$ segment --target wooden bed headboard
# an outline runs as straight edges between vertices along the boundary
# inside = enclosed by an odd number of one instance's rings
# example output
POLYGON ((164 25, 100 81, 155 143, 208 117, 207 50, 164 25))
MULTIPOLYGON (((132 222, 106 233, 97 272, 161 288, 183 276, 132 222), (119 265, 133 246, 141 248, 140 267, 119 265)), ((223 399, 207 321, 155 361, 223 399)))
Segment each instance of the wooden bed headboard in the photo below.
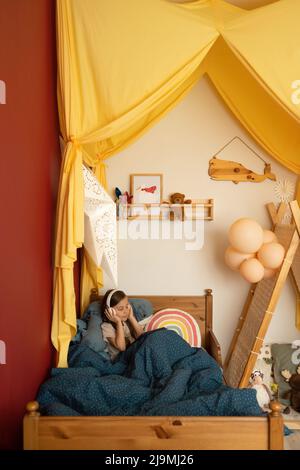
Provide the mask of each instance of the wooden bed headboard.
MULTIPOLYGON (((212 310, 212 289, 205 289, 205 295, 201 296, 177 296, 171 295, 167 296, 137 295, 129 295, 128 298, 142 298, 151 302, 155 312, 165 308, 175 308, 183 310, 193 316, 200 328, 201 333, 202 347, 207 348, 209 340, 209 332, 212 331, 212 323, 213 319, 212 310)), ((90 301, 102 300, 102 296, 98 296, 97 289, 91 289, 90 301)))

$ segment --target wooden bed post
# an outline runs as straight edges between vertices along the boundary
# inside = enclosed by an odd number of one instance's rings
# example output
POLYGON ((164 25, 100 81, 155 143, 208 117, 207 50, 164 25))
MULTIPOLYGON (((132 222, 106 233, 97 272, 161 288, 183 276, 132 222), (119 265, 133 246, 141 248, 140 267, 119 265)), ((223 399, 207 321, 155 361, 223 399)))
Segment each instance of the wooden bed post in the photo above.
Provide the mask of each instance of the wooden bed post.
POLYGON ((269 415, 269 450, 283 450, 284 446, 284 433, 283 418, 280 412, 281 408, 280 402, 275 401, 270 402, 271 413, 269 415))
POLYGON ((212 289, 205 289, 206 295, 205 294, 206 310, 205 332, 205 336, 207 337, 208 332, 210 329, 211 331, 213 326, 212 322, 213 322, 212 318, 213 298, 212 293, 212 289))
POLYGON ((40 413, 38 412, 39 406, 38 401, 32 401, 26 404, 26 409, 27 413, 24 417, 23 422, 23 450, 38 450, 39 448, 38 442, 39 430, 39 419, 40 413))
POLYGON ((209 354, 215 359, 218 364, 222 367, 222 360, 221 349, 219 344, 213 332, 213 302, 212 289, 205 289, 205 342, 204 346, 209 354))
POLYGON ((92 288, 91 290, 89 302, 91 303, 95 301, 98 301, 99 300, 99 296, 98 289, 96 288, 92 288))

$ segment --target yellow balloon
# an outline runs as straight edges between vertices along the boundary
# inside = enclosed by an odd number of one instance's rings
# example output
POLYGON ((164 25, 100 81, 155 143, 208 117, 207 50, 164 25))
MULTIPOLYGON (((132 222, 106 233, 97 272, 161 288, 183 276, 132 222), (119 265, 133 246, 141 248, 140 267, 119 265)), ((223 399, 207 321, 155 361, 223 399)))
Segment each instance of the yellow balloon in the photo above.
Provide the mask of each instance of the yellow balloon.
POLYGON ((278 242, 278 241, 277 237, 273 231, 269 230, 263 230, 263 244, 274 242, 278 242))
POLYGON ((255 258, 250 258, 252 259, 245 260, 241 265, 239 270, 241 275, 242 275, 245 280, 251 283, 256 283, 263 279, 264 273, 264 268, 262 264, 255 258))
POLYGON ((259 250, 263 243, 263 229, 255 220, 247 218, 243 218, 238 220, 232 224, 229 230, 229 240, 232 247, 236 250, 242 253, 255 253, 259 250))
POLYGON ((237 251, 233 248, 230 246, 228 246, 225 252, 225 262, 229 268, 233 269, 234 270, 238 270, 242 262, 246 260, 246 259, 253 258, 255 254, 249 253, 242 253, 237 251))
POLYGON ((271 242, 263 245, 258 252, 257 255, 258 260, 262 263, 265 268, 276 269, 282 264, 284 257, 285 251, 284 247, 280 244, 275 242, 271 242))

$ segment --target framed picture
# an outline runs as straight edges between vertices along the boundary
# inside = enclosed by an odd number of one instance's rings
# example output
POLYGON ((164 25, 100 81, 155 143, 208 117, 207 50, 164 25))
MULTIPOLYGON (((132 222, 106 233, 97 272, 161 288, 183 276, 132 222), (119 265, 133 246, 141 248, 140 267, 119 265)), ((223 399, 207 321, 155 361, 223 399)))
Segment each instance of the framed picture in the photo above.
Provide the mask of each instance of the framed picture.
POLYGON ((159 204, 162 202, 163 180, 162 174, 130 174, 130 191, 133 196, 133 204, 159 204))

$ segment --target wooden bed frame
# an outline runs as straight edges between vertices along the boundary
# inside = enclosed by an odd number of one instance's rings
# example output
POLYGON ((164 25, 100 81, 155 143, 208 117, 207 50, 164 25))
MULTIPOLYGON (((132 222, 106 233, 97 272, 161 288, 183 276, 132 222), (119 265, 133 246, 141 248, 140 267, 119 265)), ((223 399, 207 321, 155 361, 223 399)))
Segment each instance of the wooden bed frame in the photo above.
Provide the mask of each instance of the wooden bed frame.
MULTIPOLYGON (((271 412, 268 417, 188 417, 164 416, 158 417, 144 416, 121 417, 115 416, 54 417, 48 416, 40 416, 38 402, 27 403, 23 426, 24 434, 24 450, 75 450, 79 449, 104 450, 193 450, 245 449, 278 450, 283 449, 283 421, 280 411, 280 404, 276 402, 271 404, 271 412)), ((142 297, 152 302, 155 311, 165 308, 179 308, 191 314, 200 326, 203 347, 222 365, 220 347, 212 331, 212 291, 208 288, 204 296, 152 296, 142 295, 129 297, 142 297)), ((100 298, 92 290, 91 301, 100 298)))

